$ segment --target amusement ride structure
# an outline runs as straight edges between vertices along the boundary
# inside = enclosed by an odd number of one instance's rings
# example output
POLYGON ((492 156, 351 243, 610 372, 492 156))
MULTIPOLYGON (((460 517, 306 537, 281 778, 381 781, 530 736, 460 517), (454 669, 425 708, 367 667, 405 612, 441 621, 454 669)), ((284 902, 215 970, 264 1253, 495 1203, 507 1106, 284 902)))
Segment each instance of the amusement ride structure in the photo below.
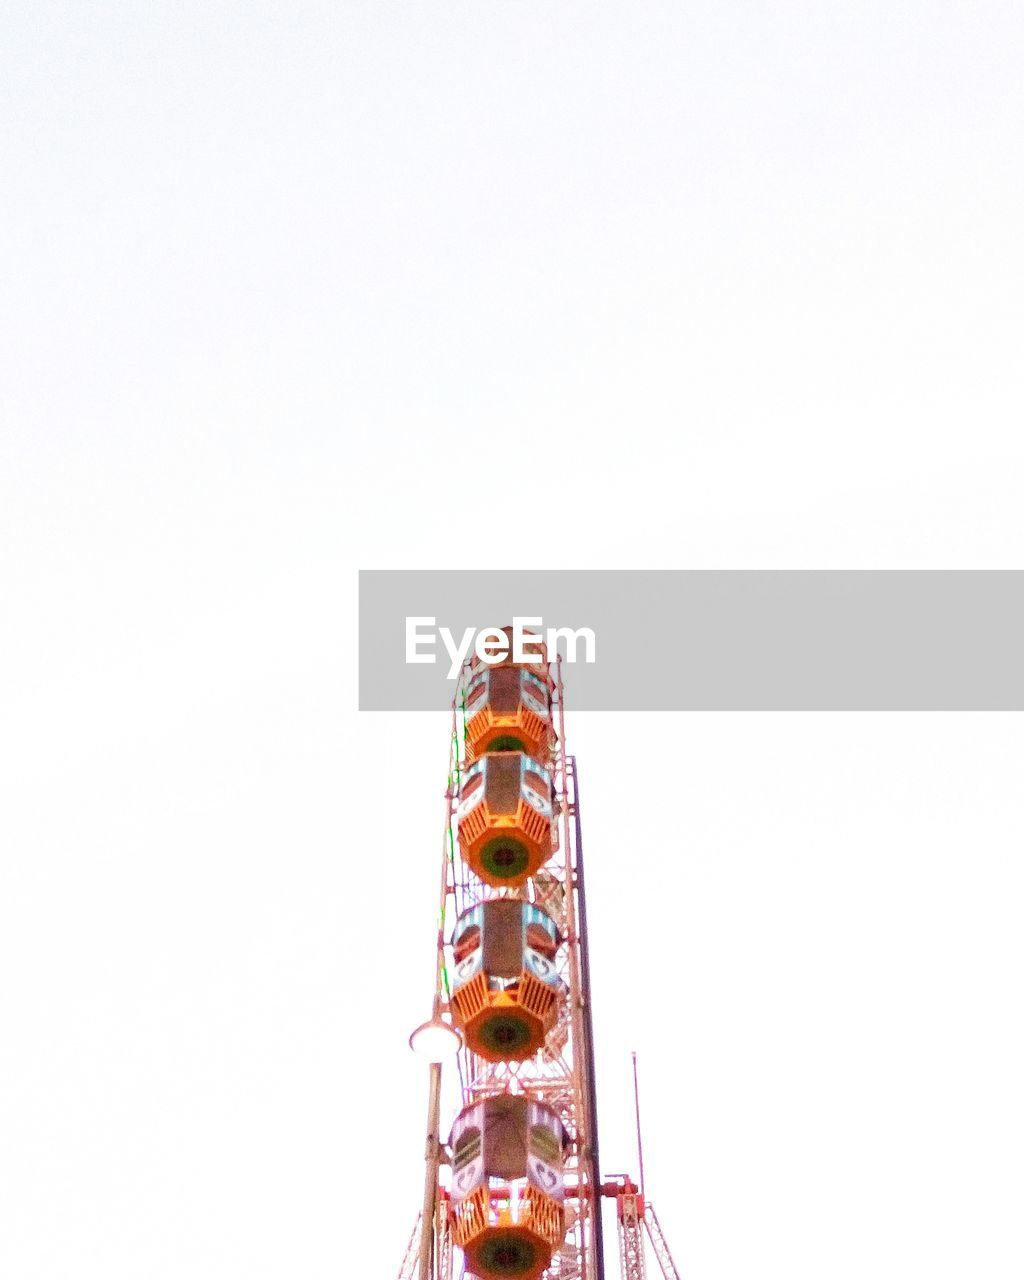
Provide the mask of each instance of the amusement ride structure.
POLYGON ((637 1104, 640 1183, 622 1175, 603 1179, 600 1171, 581 817, 576 759, 566 753, 561 662, 549 658, 539 638, 528 636, 522 650, 485 663, 476 657, 465 667, 453 702, 449 769, 441 856, 436 968, 432 1018, 414 1032, 409 1043, 431 1063, 423 1204, 399 1271, 399 1280, 542 1280, 609 1280, 601 1209, 603 1200, 614 1201, 621 1280, 646 1280, 645 1237, 666 1280, 680 1280, 656 1217, 645 1197, 637 1104), (462 1103, 446 1135, 441 1132, 441 1063, 455 1063, 462 1103))

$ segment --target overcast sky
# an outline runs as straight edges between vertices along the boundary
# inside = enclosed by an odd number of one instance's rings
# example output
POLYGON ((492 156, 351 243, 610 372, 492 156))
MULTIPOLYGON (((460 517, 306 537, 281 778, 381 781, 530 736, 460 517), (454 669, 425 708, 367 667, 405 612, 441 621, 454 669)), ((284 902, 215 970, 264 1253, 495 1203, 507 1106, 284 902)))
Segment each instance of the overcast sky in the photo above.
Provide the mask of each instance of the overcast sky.
MULTIPOLYGON (((1024 13, 1018 3, 756 4, 523 0, 399 3, 8 3, 0 20, 0 876, 0 1273, 12 1280, 280 1280, 394 1276, 421 1196, 426 1081, 404 1040, 427 1011, 447 742, 445 717, 356 712, 355 580, 357 567, 1021 567, 1024 13)), ((603 1153, 608 1171, 633 1169, 628 1051, 641 1053, 649 1189, 686 1280, 1020 1279, 1022 1029, 1022 718, 1011 715, 572 715, 569 746, 579 756, 588 860, 603 1153)), ((671 659, 637 636, 638 679, 671 659)))

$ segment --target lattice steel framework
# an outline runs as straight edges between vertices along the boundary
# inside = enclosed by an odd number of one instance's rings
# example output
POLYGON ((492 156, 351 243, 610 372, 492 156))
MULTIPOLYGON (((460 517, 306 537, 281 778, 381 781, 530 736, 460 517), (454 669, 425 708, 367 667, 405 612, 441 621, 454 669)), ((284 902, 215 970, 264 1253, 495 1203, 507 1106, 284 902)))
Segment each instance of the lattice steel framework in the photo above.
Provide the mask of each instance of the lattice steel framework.
POLYGON ((646 1263, 642 1230, 643 1214, 643 1205, 637 1189, 628 1184, 618 1197, 617 1212, 621 1280, 646 1280, 646 1263))

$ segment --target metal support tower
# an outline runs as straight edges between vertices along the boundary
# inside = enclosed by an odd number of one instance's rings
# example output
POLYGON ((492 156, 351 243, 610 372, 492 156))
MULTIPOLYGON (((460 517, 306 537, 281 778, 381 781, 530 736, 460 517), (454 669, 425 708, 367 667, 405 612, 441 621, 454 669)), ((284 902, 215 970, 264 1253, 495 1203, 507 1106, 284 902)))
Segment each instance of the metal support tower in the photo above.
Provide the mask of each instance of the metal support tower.
POLYGON ((665 1280, 681 1280, 670 1252, 661 1227, 653 1208, 647 1204, 644 1219, 658 1262, 665 1280))
POLYGON ((642 1199, 636 1187, 628 1182, 617 1198, 617 1215, 621 1276, 623 1280, 646 1280, 646 1266, 642 1226, 643 1218, 642 1199))

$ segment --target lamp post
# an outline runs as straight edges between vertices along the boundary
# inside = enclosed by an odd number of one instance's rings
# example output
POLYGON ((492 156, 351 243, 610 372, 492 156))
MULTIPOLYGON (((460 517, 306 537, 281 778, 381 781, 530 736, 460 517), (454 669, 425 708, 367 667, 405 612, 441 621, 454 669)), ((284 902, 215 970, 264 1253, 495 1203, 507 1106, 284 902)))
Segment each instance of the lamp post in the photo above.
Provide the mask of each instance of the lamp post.
POLYGON ((429 1063, 430 1075, 425 1163, 424 1195, 420 1244, 420 1280, 430 1280, 430 1259, 436 1192, 440 1159, 440 1139, 439 1135, 441 1070, 443 1061, 453 1058, 461 1048, 462 1038, 459 1032, 440 1016, 439 1001, 435 999, 435 1009, 431 1019, 417 1027, 409 1037, 409 1044, 413 1051, 429 1063))

